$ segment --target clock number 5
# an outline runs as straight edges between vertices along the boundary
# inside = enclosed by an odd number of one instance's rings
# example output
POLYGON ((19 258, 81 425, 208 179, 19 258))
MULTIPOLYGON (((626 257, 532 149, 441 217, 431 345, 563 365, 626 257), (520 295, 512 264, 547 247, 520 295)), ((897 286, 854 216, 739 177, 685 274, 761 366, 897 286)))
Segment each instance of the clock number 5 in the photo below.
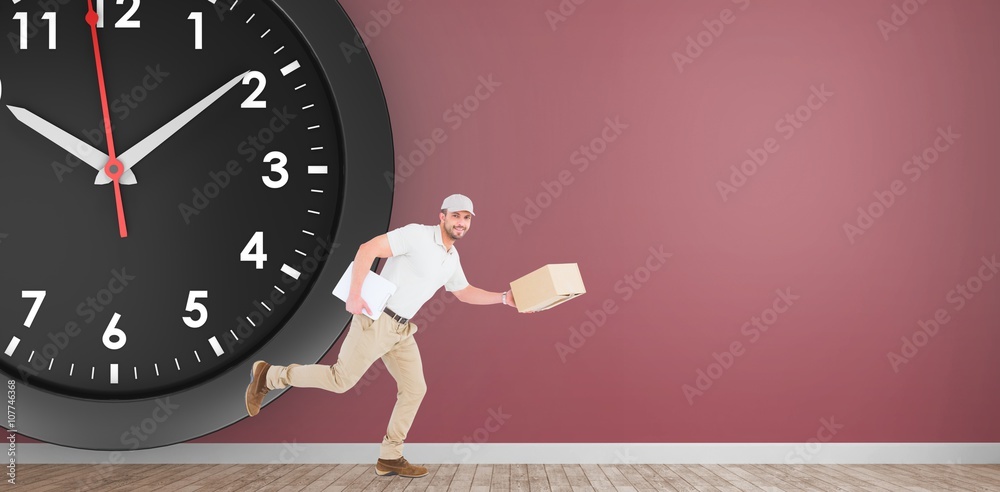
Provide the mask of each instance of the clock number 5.
MULTIPOLYGON (((28 48, 28 40, 29 36, 28 27, 28 14, 25 12, 17 12, 13 17, 14 20, 20 21, 20 35, 19 50, 25 50, 28 48)), ((56 49, 56 12, 46 12, 40 18, 49 22, 49 49, 56 49)), ((37 18, 34 23, 38 23, 37 18)), ((36 27, 37 24, 32 26, 36 27)))
POLYGON ((278 179, 274 180, 269 176, 263 176, 262 180, 266 186, 272 189, 282 188, 288 181, 289 175, 285 167, 288 161, 284 153, 275 151, 267 154, 264 162, 270 165, 270 172, 278 174, 278 179))
POLYGON ((119 313, 114 313, 111 321, 103 335, 102 339, 105 346, 112 350, 117 350, 123 347, 126 343, 126 336, 125 332, 117 327, 117 324, 121 317, 119 313))
POLYGON ((267 256, 264 252, 264 247, 263 243, 264 239, 264 235, 262 231, 256 231, 241 253, 240 260, 246 262, 255 262, 257 271, 263 269, 267 256))
POLYGON ((196 312, 200 314, 197 320, 193 319, 193 317, 183 317, 182 319, 187 326, 191 328, 200 328, 207 322, 208 316, 208 310, 204 304, 197 302, 197 300, 201 298, 208 299, 208 291, 190 291, 185 310, 192 313, 196 312))
POLYGON ((24 326, 30 328, 35 317, 46 294, 46 291, 22 291, 22 298, 26 299, 29 298, 34 298, 35 300, 24 323, 24 326))

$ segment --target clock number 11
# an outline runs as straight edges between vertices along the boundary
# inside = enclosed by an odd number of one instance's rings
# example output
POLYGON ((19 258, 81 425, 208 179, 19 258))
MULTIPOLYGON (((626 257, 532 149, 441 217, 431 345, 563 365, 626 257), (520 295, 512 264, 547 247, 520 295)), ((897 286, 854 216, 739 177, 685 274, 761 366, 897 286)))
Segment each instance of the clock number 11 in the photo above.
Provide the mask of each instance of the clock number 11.
MULTIPOLYGON (((14 20, 18 20, 20 24, 20 35, 19 50, 26 50, 28 46, 29 31, 28 14, 25 12, 17 12, 13 17, 14 20)), ((48 48, 53 50, 56 49, 56 12, 46 12, 40 17, 49 23, 49 44, 48 48)), ((36 24, 31 27, 38 28, 36 24)), ((34 22, 38 22, 37 17, 34 22)), ((30 33, 33 37, 34 32, 30 33)))

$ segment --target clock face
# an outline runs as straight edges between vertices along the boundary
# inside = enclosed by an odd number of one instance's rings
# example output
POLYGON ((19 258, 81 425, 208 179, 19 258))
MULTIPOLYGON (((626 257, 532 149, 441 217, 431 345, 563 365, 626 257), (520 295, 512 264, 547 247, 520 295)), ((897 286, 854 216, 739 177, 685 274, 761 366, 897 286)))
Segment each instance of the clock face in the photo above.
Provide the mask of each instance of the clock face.
MULTIPOLYGON (((348 317, 318 278, 326 271, 334 284, 360 243, 386 230, 391 191, 384 181, 392 172, 391 134, 376 74, 346 14, 334 3, 257 0, 142 1, 138 0, 42 1, 1 0, 7 42, 0 49, 0 146, 3 150, 0 193, 0 370, 48 402, 89 402, 78 408, 103 415, 116 403, 179 395, 196 387, 202 391, 271 351, 305 346, 300 358, 318 360, 340 334, 348 317), (350 43, 354 56, 346 58, 333 40, 350 43), (315 309, 300 310, 313 295, 315 309), (313 47, 308 36, 325 40, 313 47), (349 211, 363 220, 343 219, 349 211), (346 189, 358 192, 348 201, 346 189)), ((208 393, 233 395, 211 431, 236 419, 246 378, 240 369, 240 384, 228 383, 208 393)), ((160 445, 207 432, 204 426, 157 439, 160 445)), ((88 448, 86 440, 69 444, 88 448)))
MULTIPOLYGON (((341 186, 341 148, 334 104, 309 48, 272 3, 243 0, 230 10, 206 1, 91 1, 103 15, 97 29, 114 143, 137 183, 120 187, 128 236, 121 238, 113 184, 94 184, 99 172, 51 141, 30 116, 5 108, 0 142, 7 165, 0 189, 4 233, 14 238, 0 255, 0 268, 4 273, 0 326, 5 326, 0 365, 51 391, 84 398, 125 399, 165 394, 215 376, 266 342, 294 309, 331 245, 341 186), (127 150, 235 78, 238 82, 139 161, 129 163, 127 150)), ((87 1, 62 4, 49 21, 37 3, 23 2, 16 9, 39 21, 34 37, 2 56, 3 105, 25 110, 103 152, 108 152, 91 28, 86 22, 87 1)), ((10 28, 25 22, 13 19, 10 28)))

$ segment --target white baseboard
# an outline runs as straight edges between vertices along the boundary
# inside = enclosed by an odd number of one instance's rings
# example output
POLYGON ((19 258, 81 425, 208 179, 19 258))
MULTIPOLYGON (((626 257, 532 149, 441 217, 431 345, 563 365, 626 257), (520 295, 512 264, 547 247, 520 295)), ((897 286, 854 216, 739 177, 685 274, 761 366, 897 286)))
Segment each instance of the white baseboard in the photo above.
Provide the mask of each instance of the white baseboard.
MULTIPOLYGON (((406 443, 404 453, 409 462, 425 464, 632 464, 647 463, 686 464, 1000 464, 1000 443, 642 443, 460 443, 454 444, 406 443)), ((22 464, 259 464, 282 463, 296 464, 375 463, 379 453, 379 444, 308 444, 292 442, 279 444, 182 444, 141 451, 88 451, 47 444, 17 444, 16 461, 22 464)))

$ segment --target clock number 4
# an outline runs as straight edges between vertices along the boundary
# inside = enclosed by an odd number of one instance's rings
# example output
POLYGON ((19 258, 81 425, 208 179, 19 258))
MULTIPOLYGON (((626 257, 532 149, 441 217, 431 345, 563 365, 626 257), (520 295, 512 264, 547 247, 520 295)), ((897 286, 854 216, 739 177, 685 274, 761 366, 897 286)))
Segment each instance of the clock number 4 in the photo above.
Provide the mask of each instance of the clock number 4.
POLYGON ((29 298, 34 298, 35 300, 24 323, 24 326, 30 328, 33 321, 43 301, 47 291, 22 291, 22 298, 26 299, 29 298))
MULTIPOLYGON (((19 49, 24 50, 28 48, 29 29, 28 16, 27 12, 16 12, 12 19, 20 21, 20 38, 19 49)), ((49 26, 49 49, 56 49, 56 12, 46 12, 40 18, 48 22, 49 26)), ((36 24, 39 21, 35 19, 36 24)))
MULTIPOLYGON (((131 7, 126 13, 114 26, 116 28, 140 28, 140 21, 131 19, 138 11, 140 4, 140 0, 131 0, 131 7)), ((96 0, 96 12, 98 16, 97 28, 104 28, 104 0, 96 0)), ((123 5, 126 0, 116 0, 116 5, 123 5)))
POLYGON ((264 269, 264 264, 267 259, 267 255, 264 252, 264 247, 263 243, 264 239, 264 233, 261 231, 256 231, 242 251, 240 256, 240 260, 246 262, 255 262, 257 271, 264 269))
POLYGON ((119 313, 114 313, 112 319, 103 335, 102 339, 104 344, 108 349, 117 350, 123 347, 126 343, 126 332, 116 327, 121 317, 119 313))
POLYGON ((182 319, 187 326, 191 328, 200 328, 207 322, 208 316, 208 312, 207 308, 204 304, 197 302, 200 299, 207 299, 209 295, 207 291, 190 291, 186 307, 186 312, 198 313, 199 315, 197 320, 190 316, 183 317, 182 319))

